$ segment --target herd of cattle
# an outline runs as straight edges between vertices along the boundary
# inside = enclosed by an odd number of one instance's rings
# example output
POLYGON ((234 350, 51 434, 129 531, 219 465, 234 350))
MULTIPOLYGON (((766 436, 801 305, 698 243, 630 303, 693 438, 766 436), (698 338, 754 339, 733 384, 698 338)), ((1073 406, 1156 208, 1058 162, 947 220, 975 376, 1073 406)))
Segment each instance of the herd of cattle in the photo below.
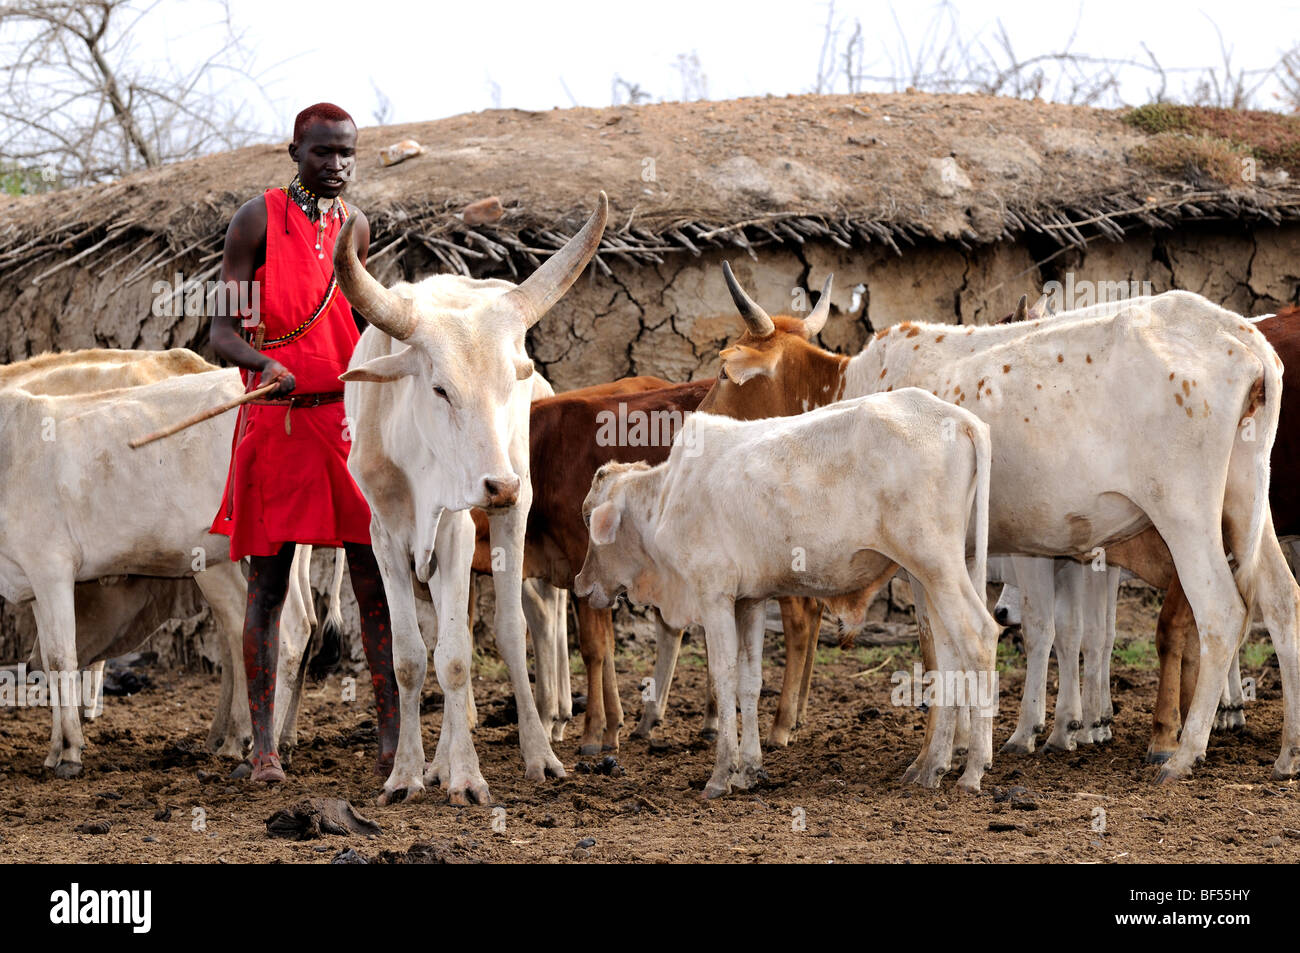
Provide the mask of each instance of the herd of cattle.
MULTIPOLYGON (((1210 731, 1242 720, 1237 651, 1256 613, 1272 636, 1283 686, 1284 724, 1275 777, 1300 773, 1300 593, 1278 540, 1300 534, 1300 504, 1284 493, 1300 457, 1287 425, 1300 419, 1300 381, 1284 381, 1284 364, 1300 368, 1300 314, 1247 319, 1192 293, 1174 292, 1045 316, 1020 304, 1013 321, 977 328, 906 321, 884 328, 852 359, 813 344, 830 314, 830 280, 807 317, 770 316, 723 270, 745 332, 722 352, 718 378, 681 384, 641 376, 555 395, 525 353, 525 336, 582 273, 600 245, 608 210, 604 194, 584 229, 522 284, 443 275, 384 288, 357 261, 349 219, 335 247, 335 274, 350 303, 370 322, 342 379, 352 443, 348 466, 372 508, 371 537, 389 600, 401 713, 398 751, 380 801, 418 797, 435 782, 457 803, 489 800, 472 739, 470 572, 493 573, 496 642, 511 674, 526 777, 564 776, 553 748, 572 716, 566 617, 573 596, 589 692, 579 752, 617 749, 623 717, 615 675, 612 606, 620 594, 656 610, 659 629, 654 675, 636 735, 646 736, 665 716, 683 628, 703 626, 712 690, 705 728, 718 734, 708 797, 751 786, 762 771, 758 718, 765 602, 779 598, 786 646, 784 682, 767 744, 786 745, 805 714, 823 610, 853 631, 877 591, 901 572, 913 591, 925 671, 958 675, 946 684, 994 684, 998 622, 1020 613, 1028 665, 1017 727, 1001 750, 1031 752, 1046 724, 1047 661, 1054 647, 1061 677, 1049 747, 1068 749, 1110 738, 1109 667, 1120 566, 1167 592, 1157 634, 1161 677, 1149 755, 1163 781, 1184 778, 1204 755, 1210 731), (429 639, 445 704, 437 749, 426 767, 419 713, 429 639), (671 443, 605 439, 610 417, 684 420, 671 443), (415 599, 432 599, 438 631, 420 633, 415 599), (988 579, 1010 584, 993 616, 983 596, 988 579), (530 633, 536 667, 531 685, 525 647, 530 633)), ((53 672, 81 670, 135 647, 169 616, 189 614, 196 582, 222 634, 222 693, 208 742, 212 751, 243 758, 252 737, 242 659, 243 574, 208 527, 221 498, 233 422, 218 417, 134 453, 126 440, 240 394, 240 376, 179 349, 163 352, 95 350, 42 356, 0 369, 0 597, 33 601, 39 639, 31 662, 53 672)), ((993 758, 996 692, 945 698, 929 707, 921 750, 903 777, 930 787, 964 758, 960 789, 976 791, 993 758)), ((299 547, 282 625, 275 715, 282 757, 291 753, 314 612, 307 576, 311 548, 299 547)), ((82 770, 81 699, 58 700, 46 765, 65 778, 82 770)), ((335 571, 331 615, 337 613, 341 558, 335 571)))

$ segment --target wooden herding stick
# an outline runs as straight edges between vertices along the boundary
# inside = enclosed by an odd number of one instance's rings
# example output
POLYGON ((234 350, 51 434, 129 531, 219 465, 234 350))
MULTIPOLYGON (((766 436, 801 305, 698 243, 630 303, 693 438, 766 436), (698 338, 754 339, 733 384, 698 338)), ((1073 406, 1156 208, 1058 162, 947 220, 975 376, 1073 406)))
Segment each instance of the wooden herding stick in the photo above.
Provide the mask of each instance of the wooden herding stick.
POLYGON ((224 413, 255 399, 268 395, 279 387, 278 381, 257 389, 219 406, 200 412, 180 422, 149 435, 132 439, 129 443, 130 448, 135 449, 171 435, 224 413))

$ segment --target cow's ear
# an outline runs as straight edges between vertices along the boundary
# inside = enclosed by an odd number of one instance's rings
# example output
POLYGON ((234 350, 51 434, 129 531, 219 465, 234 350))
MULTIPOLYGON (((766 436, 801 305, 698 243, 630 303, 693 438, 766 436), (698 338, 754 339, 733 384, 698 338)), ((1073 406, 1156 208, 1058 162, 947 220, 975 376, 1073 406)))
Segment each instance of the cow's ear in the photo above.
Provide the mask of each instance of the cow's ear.
POLYGON ((608 545, 614 541, 621 518, 621 511, 611 500, 602 503, 592 511, 590 519, 590 535, 592 542, 601 545, 608 545))
POLYGON ((1028 310, 1028 320, 1037 320, 1052 313, 1051 308, 1051 297, 1044 292, 1028 310))
POLYGON ((396 354, 373 359, 347 371, 338 378, 345 382, 367 382, 380 383, 391 382, 417 373, 419 367, 418 358, 413 347, 408 346, 396 354))
POLYGON ((723 350, 720 355, 723 363, 722 369, 724 374, 736 384, 742 384, 757 376, 772 376, 777 358, 776 350, 761 351, 742 345, 738 345, 723 350))

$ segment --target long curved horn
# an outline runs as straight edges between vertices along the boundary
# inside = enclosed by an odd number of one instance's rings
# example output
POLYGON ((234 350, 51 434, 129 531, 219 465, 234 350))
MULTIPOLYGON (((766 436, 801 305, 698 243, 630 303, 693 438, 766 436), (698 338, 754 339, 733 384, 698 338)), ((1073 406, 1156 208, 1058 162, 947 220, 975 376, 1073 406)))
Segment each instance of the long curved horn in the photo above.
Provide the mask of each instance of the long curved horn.
POLYGON ((372 325, 401 342, 409 338, 417 326, 418 319, 413 302, 390 291, 368 273, 358 260, 353 241, 353 235, 356 217, 351 215, 344 224, 335 242, 333 261, 336 279, 346 298, 372 325))
POLYGON ((831 292, 833 277, 833 273, 827 277, 817 304, 804 322, 807 335, 809 339, 817 335, 823 327, 830 314, 831 292))
POLYGON ((527 327, 533 327, 565 293, 577 279, 597 251, 608 218, 608 197, 602 190, 598 196, 596 208, 582 229, 530 276, 508 294, 525 316, 527 327))
POLYGON ((751 299, 739 285, 728 262, 724 261, 723 265, 724 277, 733 301, 750 332, 756 336, 765 337, 775 332, 775 326, 769 315, 751 299))

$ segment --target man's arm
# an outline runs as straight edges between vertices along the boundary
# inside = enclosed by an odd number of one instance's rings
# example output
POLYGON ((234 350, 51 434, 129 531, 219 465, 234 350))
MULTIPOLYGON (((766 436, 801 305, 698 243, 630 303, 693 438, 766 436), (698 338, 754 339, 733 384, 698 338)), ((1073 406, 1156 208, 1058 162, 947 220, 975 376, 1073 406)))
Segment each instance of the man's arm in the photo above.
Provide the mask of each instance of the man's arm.
MULTIPOLYGON (((368 221, 364 214, 359 210, 354 210, 354 217, 358 220, 354 230, 359 261, 364 269, 367 263, 370 238, 370 231, 368 221)), ((365 318, 353 307, 352 311, 355 323, 359 332, 364 332, 369 325, 365 318)))
MULTIPOLYGON (((259 249, 264 248, 266 229, 265 201, 260 197, 246 203, 236 213, 226 233, 221 276, 223 282, 238 282, 241 289, 250 288, 253 281, 259 249)), ((278 381, 281 386, 273 393, 277 395, 287 394, 294 389, 293 375, 285 367, 249 345, 240 334, 240 323, 245 315, 223 313, 213 316, 209 338, 217 355, 235 365, 261 375, 259 387, 278 381)), ((225 295, 227 301, 250 299, 248 295, 225 295)))

